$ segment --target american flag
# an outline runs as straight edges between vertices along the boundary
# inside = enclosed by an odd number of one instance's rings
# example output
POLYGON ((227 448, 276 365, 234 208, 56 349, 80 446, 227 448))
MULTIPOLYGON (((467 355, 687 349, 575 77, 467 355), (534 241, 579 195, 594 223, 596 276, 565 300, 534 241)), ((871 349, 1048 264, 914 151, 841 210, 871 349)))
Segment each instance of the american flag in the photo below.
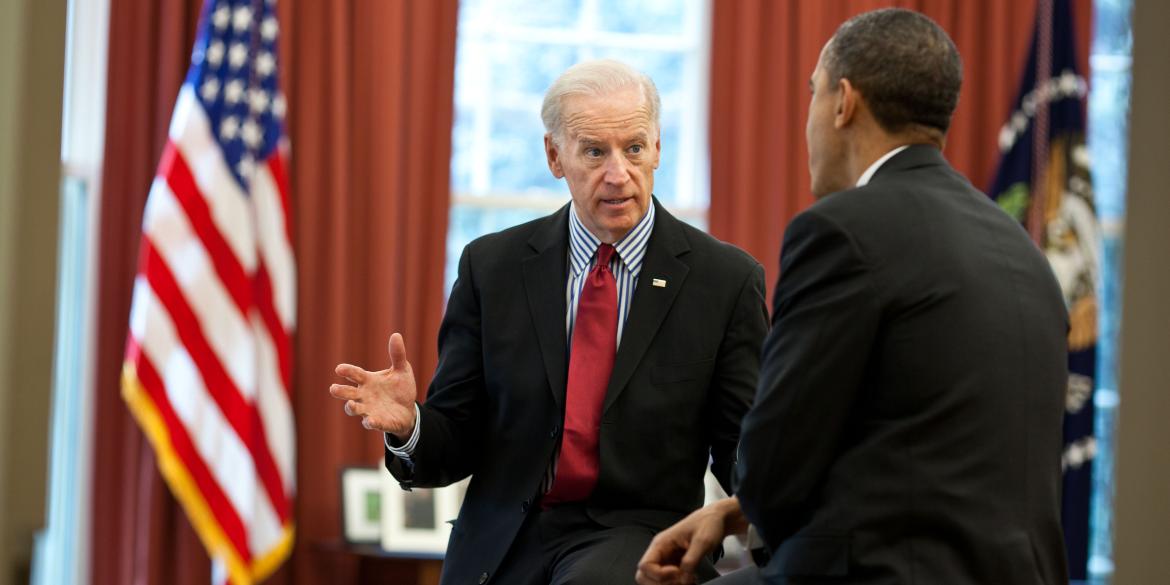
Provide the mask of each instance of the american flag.
POLYGON ((277 83, 277 24, 274 0, 208 0, 205 4, 187 78, 179 92, 166 145, 146 203, 123 374, 122 395, 155 450, 161 472, 211 555, 235 584, 258 582, 272 573, 290 553, 293 537, 292 501, 295 489, 295 434, 291 400, 291 337, 295 320, 295 267, 291 244, 288 189, 282 153, 285 102, 277 83))

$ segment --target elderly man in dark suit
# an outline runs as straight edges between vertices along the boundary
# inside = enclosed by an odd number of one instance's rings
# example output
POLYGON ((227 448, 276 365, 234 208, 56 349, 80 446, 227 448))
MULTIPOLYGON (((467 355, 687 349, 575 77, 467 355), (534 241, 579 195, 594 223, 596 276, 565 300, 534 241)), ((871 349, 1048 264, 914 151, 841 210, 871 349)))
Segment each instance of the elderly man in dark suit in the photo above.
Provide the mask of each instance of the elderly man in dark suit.
POLYGON ((812 188, 819 201, 793 220, 785 234, 771 330, 764 349, 758 393, 742 429, 736 497, 710 505, 657 537, 640 564, 638 583, 688 583, 696 560, 730 531, 756 527, 771 558, 764 567, 723 578, 719 583, 830 584, 1064 585, 1068 584, 1060 524, 1061 428, 1066 380, 1067 311, 1049 264, 1019 225, 948 165, 940 152, 961 85, 961 59, 947 34, 926 16, 903 10, 879 10, 846 21, 825 47, 812 77, 807 132, 812 188))
MULTIPOLYGON (((439 336, 440 361, 425 404, 415 404, 416 389, 400 334, 390 336, 390 368, 376 373, 343 364, 336 371, 350 383, 333 385, 330 390, 365 427, 387 433, 386 466, 404 488, 445 486, 471 475, 471 482, 448 546, 441 582, 519 585, 631 583, 639 556, 655 533, 701 506, 706 465, 728 486, 741 420, 755 391, 761 345, 767 328, 762 268, 750 256, 675 219, 651 196, 660 151, 657 92, 649 78, 616 61, 582 63, 566 71, 548 90, 542 111, 548 167, 555 176, 566 180, 573 200, 553 215, 477 239, 464 249, 439 336)), ((708 560, 700 573, 714 576, 708 560)))

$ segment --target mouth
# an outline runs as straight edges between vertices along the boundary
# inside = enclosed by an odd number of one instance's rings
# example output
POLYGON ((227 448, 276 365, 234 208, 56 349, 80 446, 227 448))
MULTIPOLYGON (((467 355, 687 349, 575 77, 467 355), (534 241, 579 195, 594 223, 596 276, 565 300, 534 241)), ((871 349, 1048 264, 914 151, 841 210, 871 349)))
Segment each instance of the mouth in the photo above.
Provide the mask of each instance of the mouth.
POLYGON ((620 198, 601 199, 601 204, 605 207, 609 207, 614 208, 621 207, 634 199, 631 197, 622 197, 620 198))

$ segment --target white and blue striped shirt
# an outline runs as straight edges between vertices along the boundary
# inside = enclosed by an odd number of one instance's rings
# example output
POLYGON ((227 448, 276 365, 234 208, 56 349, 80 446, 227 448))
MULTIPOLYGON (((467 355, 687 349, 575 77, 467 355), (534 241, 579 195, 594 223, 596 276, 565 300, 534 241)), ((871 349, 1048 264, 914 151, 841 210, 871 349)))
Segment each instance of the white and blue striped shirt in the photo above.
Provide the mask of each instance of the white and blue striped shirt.
MULTIPOLYGON (((616 253, 610 262, 609 268, 616 281, 618 300, 617 346, 619 346, 651 233, 653 229, 655 211, 652 204, 641 220, 624 236, 613 244, 616 253)), ((596 252, 602 242, 585 228, 578 217, 574 203, 569 212, 569 235, 568 258, 569 272, 566 287, 566 339, 571 349, 573 326, 575 321, 580 294, 585 281, 596 262, 596 252)))
MULTIPOLYGON (((609 269, 616 279, 618 298, 618 311, 617 346, 619 346, 630 309, 650 237, 654 226, 655 209, 652 201, 645 215, 626 235, 613 244, 616 253, 610 262, 609 269)), ((596 253, 601 241, 585 228, 578 217, 575 205, 571 203, 569 217, 568 276, 566 286, 566 339, 571 349, 572 334, 582 287, 590 270, 596 262, 596 253)), ((391 446, 388 434, 384 443, 393 455, 409 462, 419 440, 421 411, 416 403, 416 424, 410 438, 400 447, 391 446)), ((554 462, 549 467, 541 487, 541 492, 546 492, 555 473, 555 455, 554 462)))

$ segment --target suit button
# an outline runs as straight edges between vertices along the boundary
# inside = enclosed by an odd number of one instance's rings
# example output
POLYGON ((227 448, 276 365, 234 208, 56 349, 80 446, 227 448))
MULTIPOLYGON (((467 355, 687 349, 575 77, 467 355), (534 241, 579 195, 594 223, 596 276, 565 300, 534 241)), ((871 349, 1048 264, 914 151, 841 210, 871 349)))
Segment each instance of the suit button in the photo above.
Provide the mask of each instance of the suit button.
POLYGON ((523 513, 525 513, 528 511, 530 504, 530 500, 526 500, 522 502, 521 507, 523 513))
POLYGON ((549 434, 550 438, 554 438, 556 437, 559 430, 558 426, 554 425, 551 430, 549 434))
POLYGON ((488 581, 489 575, 487 572, 483 572, 479 577, 478 581, 479 585, 482 585, 488 581))

